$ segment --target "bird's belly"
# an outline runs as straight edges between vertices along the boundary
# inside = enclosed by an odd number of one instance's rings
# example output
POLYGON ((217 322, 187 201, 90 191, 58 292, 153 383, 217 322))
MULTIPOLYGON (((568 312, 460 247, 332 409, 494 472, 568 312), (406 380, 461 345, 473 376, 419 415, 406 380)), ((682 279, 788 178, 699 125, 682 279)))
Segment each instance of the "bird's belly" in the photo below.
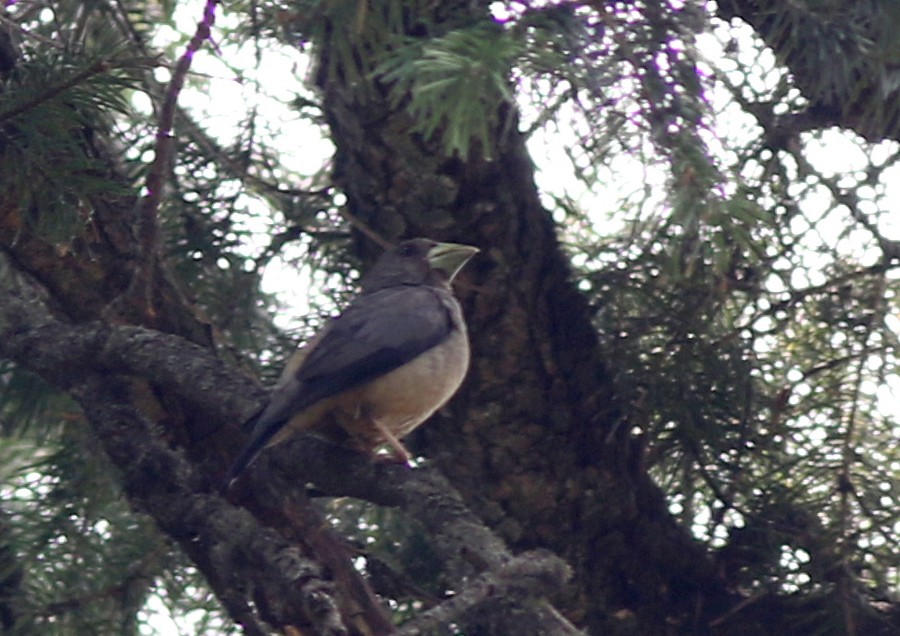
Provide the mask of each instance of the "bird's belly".
POLYGON ((449 400, 463 381, 469 365, 469 350, 466 333, 454 330, 445 342, 425 352, 409 362, 368 384, 352 391, 352 400, 340 400, 345 407, 339 423, 354 437, 370 446, 376 446, 385 441, 374 429, 369 422, 374 419, 391 432, 395 437, 400 438, 408 434, 449 400))

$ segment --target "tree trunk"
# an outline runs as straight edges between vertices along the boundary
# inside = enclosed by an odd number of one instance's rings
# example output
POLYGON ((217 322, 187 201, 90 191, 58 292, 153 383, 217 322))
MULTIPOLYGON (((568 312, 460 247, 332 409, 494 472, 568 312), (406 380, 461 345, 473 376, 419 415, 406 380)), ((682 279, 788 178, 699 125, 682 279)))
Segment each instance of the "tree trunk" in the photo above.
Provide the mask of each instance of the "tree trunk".
MULTIPOLYGON (((414 434, 411 446, 433 460, 460 490, 466 502, 516 550, 547 547, 563 557, 576 569, 575 583, 558 598, 568 617, 597 634, 660 634, 678 631, 687 623, 724 608, 724 591, 705 553, 668 514, 663 496, 641 467, 641 451, 630 431, 631 423, 620 421, 608 370, 591 319, 591 310, 571 279, 567 259, 555 237, 553 220, 539 202, 531 163, 513 105, 497 103, 501 125, 494 132, 490 160, 477 151, 468 160, 443 156, 439 141, 427 141, 412 133, 408 114, 389 105, 382 84, 341 83, 337 78, 353 71, 320 72, 326 112, 336 146, 335 177, 347 194, 352 216, 389 240, 421 235, 475 244, 484 251, 464 270, 457 285, 471 333, 474 362, 464 386, 444 412, 414 434)), ((455 18, 443 3, 441 15, 410 17, 409 21, 447 27, 455 18)), ((325 47, 319 68, 334 68, 325 47)), ((482 633, 506 634, 501 625, 482 633)))
MULTIPOLYGON (((368 583, 352 566, 353 551, 330 528, 304 489, 309 481, 324 494, 354 496, 401 510, 428 530, 437 553, 453 572, 454 595, 399 629, 404 636, 459 623, 466 634, 573 635, 576 624, 592 634, 632 636, 675 634, 805 634, 801 618, 821 610, 815 596, 795 605, 786 596, 747 597, 732 587, 710 553, 669 513, 665 497, 647 473, 639 423, 626 420, 616 389, 617 360, 607 358, 597 336, 592 309, 576 287, 550 213, 542 207, 515 105, 498 102, 490 149, 474 147, 469 157, 447 156, 439 139, 411 133, 414 121, 367 64, 365 47, 338 56, 328 40, 319 43, 319 85, 336 149, 335 180, 346 193, 357 255, 370 262, 380 250, 365 234, 370 231, 391 240, 421 235, 478 245, 483 252, 465 268, 456 287, 471 333, 473 364, 464 386, 445 409, 412 435, 409 445, 431 461, 422 469, 377 465, 323 441, 297 439, 261 455, 229 502, 219 491, 221 477, 243 438, 238 424, 257 409, 266 395, 256 383, 219 356, 212 329, 184 297, 158 254, 142 254, 135 238, 137 201, 112 193, 85 201, 80 232, 64 245, 36 231, 10 191, 0 203, 0 355, 37 374, 74 398, 117 469, 131 505, 151 516, 197 565, 228 612, 249 633, 386 634, 394 630, 368 583)), ((469 2, 409 3, 403 19, 406 37, 436 36, 471 20, 487 7, 469 2)), ((743 15, 777 48, 778 42, 757 2, 719 2, 720 15, 743 15)), ((20 574, 14 564, 0 584, 0 623, 14 624, 20 574)), ((102 157, 103 130, 93 130, 72 163, 102 157)), ((382 3, 365 2, 345 37, 360 35, 382 3)), ((888 623, 860 616, 858 633, 890 634, 888 623)), ((124 171, 108 159, 109 181, 124 182, 124 171)))

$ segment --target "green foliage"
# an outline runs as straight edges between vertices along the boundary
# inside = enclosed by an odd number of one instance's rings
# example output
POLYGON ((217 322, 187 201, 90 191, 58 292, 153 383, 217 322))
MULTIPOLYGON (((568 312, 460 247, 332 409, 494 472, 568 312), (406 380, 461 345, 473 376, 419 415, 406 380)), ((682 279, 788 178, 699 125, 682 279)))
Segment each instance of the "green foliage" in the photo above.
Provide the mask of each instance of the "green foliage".
MULTIPOLYGON (((185 569, 178 557, 161 537, 152 522, 131 512, 116 484, 116 477, 78 415, 70 412, 67 425, 38 447, 25 441, 3 443, 0 449, 7 470, 1 485, 3 504, 0 519, 2 548, 10 559, 8 565, 21 570, 21 578, 4 599, 16 617, 14 634, 57 634, 92 633, 139 634, 139 613, 151 593, 168 598, 167 581, 185 569)), ((179 589, 175 606, 195 607, 200 598, 187 599, 184 589, 179 589)), ((195 574, 183 580, 198 584, 195 574)))
MULTIPOLYGON (((900 88, 900 78, 896 71, 900 55, 895 35, 900 22, 900 10, 893 0, 866 0, 852 3, 834 2, 814 2, 794 3, 769 0, 756 5, 750 19, 763 39, 770 45, 780 61, 795 74, 797 86, 801 88, 812 106, 810 110, 825 121, 838 114, 854 119, 857 132, 875 141, 882 135, 896 136, 900 130, 900 111, 896 97, 900 88)), ((733 3, 725 2, 728 11, 733 3)))
POLYGON ((427 19, 411 20, 409 16, 426 13, 417 9, 417 3, 385 2, 376 7, 367 2, 343 0, 339 2, 312 2, 296 8, 295 18, 288 23, 292 35, 298 35, 324 50, 320 58, 324 67, 319 70, 320 82, 351 85, 363 91, 373 77, 388 87, 394 108, 401 106, 410 114, 412 129, 428 140, 439 140, 445 154, 466 157, 475 146, 488 157, 502 125, 498 106, 512 100, 511 67, 523 48, 519 41, 493 20, 484 19, 450 28, 429 24, 427 19))
POLYGON ((474 142, 486 158, 491 158, 492 140, 500 123, 498 105, 510 102, 512 97, 508 75, 513 61, 518 51, 518 45, 494 23, 484 22, 423 41, 409 37, 404 45, 392 51, 388 57, 375 71, 380 80, 390 85, 392 104, 395 108, 404 103, 412 119, 414 131, 421 133, 427 141, 439 135, 447 154, 468 157, 474 142))
MULTIPOLYGON (((809 617, 816 629, 845 634, 843 590, 852 589, 867 597, 894 597, 900 583, 890 553, 896 553, 897 499, 896 413, 886 384, 897 372, 896 273, 877 247, 892 245, 878 230, 887 220, 897 153, 853 139, 824 159, 818 136, 798 139, 786 148, 772 148, 774 113, 799 112, 804 97, 774 82, 778 68, 750 69, 761 53, 728 26, 710 26, 724 44, 720 59, 701 55, 694 46, 692 16, 610 11, 596 23, 586 14, 564 14, 566 42, 582 60, 603 45, 616 48, 596 66, 593 84, 575 63, 560 72, 570 92, 534 84, 535 102, 551 104, 550 119, 537 117, 535 125, 580 113, 603 124, 575 127, 580 134, 571 158, 576 175, 616 201, 609 211, 609 228, 597 229, 598 208, 585 212, 569 196, 557 198, 582 285, 600 309, 597 322, 619 390, 625 423, 646 448, 643 460, 670 497, 671 510, 700 538, 721 549, 718 562, 747 593, 803 592, 796 602, 813 604, 828 597, 832 610, 809 617), (630 191, 617 184, 627 170, 644 175, 649 184, 630 191), (716 82, 698 83, 705 75, 719 77, 744 110, 724 101, 716 82), (727 50, 732 37, 741 37, 741 48, 727 50), (581 38, 572 20, 595 38, 581 38), (656 36, 661 28, 670 36, 663 46, 656 36)), ((819 48, 839 45, 798 26, 785 34, 814 38, 819 48)), ((795 39, 805 55, 817 54, 795 39)), ((827 83, 827 71, 811 75, 827 83)))
MULTIPOLYGON (((318 175, 300 175, 285 167, 286 137, 294 150, 304 144, 288 126, 300 119, 320 128, 324 120, 314 90, 356 90, 376 77, 390 107, 407 112, 410 129, 451 155, 494 157, 505 129, 504 104, 523 103, 524 133, 536 137, 557 128, 578 187, 556 170, 544 182, 560 234, 570 250, 579 286, 592 302, 623 417, 621 427, 643 450, 640 459, 667 494, 671 511, 709 548, 729 583, 748 593, 789 597, 814 608, 804 629, 840 631, 844 604, 896 597, 900 584, 896 563, 900 476, 895 413, 887 399, 897 371, 898 283, 889 234, 899 156, 895 146, 789 128, 813 96, 846 111, 866 95, 868 79, 894 77, 896 9, 885 3, 763 2, 765 41, 779 44, 777 60, 816 71, 797 84, 760 40, 740 25, 720 22, 700 8, 645 2, 546 6, 493 3, 494 17, 472 11, 470 20, 445 23, 412 17, 437 3, 339 1, 228 3, 217 42, 238 42, 255 51, 239 81, 258 85, 254 98, 264 100, 266 79, 250 79, 263 51, 281 46, 277 38, 317 46, 324 64, 276 115, 252 108, 229 139, 196 107, 176 124, 178 147, 160 214, 167 262, 194 302, 209 314, 237 355, 264 362, 269 379, 291 348, 346 297, 356 271, 346 254, 348 232, 326 158, 318 175), (277 298, 260 290, 265 271, 283 264, 308 272, 318 294, 288 291, 309 304, 307 317, 284 331, 272 324, 277 298)), ((33 378, 7 365, 0 369, 0 415, 5 436, 0 448, 0 620, 9 589, 26 626, 47 633, 136 633, 155 612, 189 616, 196 634, 230 630, 196 571, 121 499, 112 473, 72 407, 33 378)), ((33 36, 0 94, 0 155, 4 197, 29 213, 28 221, 63 242, 81 228, 91 198, 135 193, 154 142, 155 121, 129 107, 136 90, 159 100, 162 89, 147 72, 151 36, 171 22, 178 3, 54 3, 52 20, 12 13, 33 36), (125 162, 132 182, 110 181, 107 161, 125 162)), ((337 500, 326 509, 337 527, 360 547, 367 571, 413 587, 390 589, 397 617, 408 617, 444 591, 442 578, 415 525, 389 511, 337 500)), ((897 99, 865 100, 866 119, 890 121, 897 99)), ((212 91, 220 76, 189 75, 186 93, 212 91)))
POLYGON ((43 440, 56 426, 46 427, 47 422, 64 410, 71 409, 71 403, 61 396, 41 378, 20 369, 8 362, 4 361, 0 363, 0 422, 5 436, 15 437, 27 432, 39 441, 43 440), (37 425, 38 430, 28 429, 37 425))
POLYGON ((127 115, 129 110, 125 91, 135 86, 134 77, 127 72, 140 66, 141 60, 126 59, 114 54, 96 56, 65 54, 51 49, 32 52, 19 63, 0 94, 0 159, 4 166, 5 189, 21 210, 29 211, 24 220, 49 236, 62 240, 76 234, 89 212, 91 198, 126 193, 126 187, 111 178, 105 160, 93 147, 93 131, 108 129, 115 114, 127 115))

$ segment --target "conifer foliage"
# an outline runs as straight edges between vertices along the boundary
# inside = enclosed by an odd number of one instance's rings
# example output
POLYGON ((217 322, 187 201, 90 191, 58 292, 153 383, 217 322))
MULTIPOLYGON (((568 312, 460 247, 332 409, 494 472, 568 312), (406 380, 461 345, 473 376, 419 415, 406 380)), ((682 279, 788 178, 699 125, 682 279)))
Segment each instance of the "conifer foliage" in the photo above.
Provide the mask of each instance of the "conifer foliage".
POLYGON ((0 634, 337 634, 874 635, 900 634, 900 448, 897 365, 900 168, 900 11, 893 0, 835 1, 432 2, 423 0, 19 0, 0 7, 0 634), (385 246, 413 235, 460 241, 482 248, 457 282, 472 338, 473 364, 461 392, 408 441, 421 460, 415 469, 372 462, 331 441, 303 436, 264 453, 226 497, 220 483, 284 359, 355 292, 357 279, 385 246))

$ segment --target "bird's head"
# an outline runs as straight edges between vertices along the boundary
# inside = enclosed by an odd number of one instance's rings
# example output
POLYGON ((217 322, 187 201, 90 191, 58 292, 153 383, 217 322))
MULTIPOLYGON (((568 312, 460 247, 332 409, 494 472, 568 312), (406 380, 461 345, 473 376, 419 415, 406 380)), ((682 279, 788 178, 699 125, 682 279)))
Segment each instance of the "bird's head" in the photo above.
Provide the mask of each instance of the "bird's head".
POLYGON ((470 258, 479 251, 478 248, 462 244, 437 242, 429 239, 419 238, 405 241, 382 255, 367 275, 361 280, 363 291, 368 292, 397 285, 415 284, 438 285, 449 283, 470 258))

